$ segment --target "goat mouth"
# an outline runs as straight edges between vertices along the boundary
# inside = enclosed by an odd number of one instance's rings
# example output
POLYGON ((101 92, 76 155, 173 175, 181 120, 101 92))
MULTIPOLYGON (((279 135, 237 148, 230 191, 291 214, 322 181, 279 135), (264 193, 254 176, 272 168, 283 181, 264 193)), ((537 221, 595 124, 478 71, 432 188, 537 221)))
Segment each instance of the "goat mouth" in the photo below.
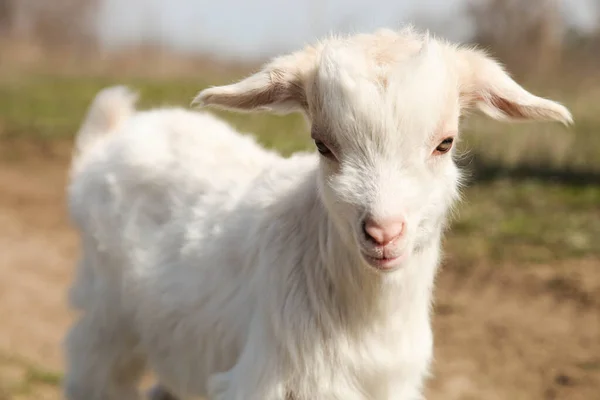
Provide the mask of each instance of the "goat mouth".
POLYGON ((381 271, 390 272, 398 269, 405 257, 405 253, 395 256, 384 256, 376 257, 367 255, 363 253, 363 256, 368 263, 373 267, 381 271))

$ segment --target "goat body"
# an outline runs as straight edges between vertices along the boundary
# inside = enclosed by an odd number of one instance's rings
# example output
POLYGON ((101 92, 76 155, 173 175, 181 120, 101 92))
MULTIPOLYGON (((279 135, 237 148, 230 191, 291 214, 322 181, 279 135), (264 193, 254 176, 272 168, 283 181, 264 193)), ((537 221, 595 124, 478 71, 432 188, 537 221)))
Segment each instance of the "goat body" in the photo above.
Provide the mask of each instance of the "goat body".
POLYGON ((185 399, 207 397, 212 400, 311 400, 419 399, 432 356, 431 296, 446 216, 458 193, 459 173, 448 150, 456 133, 460 110, 474 104, 493 118, 571 120, 564 107, 526 92, 485 55, 446 44, 409 32, 384 31, 345 39, 336 38, 271 62, 264 70, 236 84, 204 90, 197 99, 200 103, 241 110, 268 109, 276 112, 303 111, 322 154, 298 153, 286 159, 261 147, 250 136, 240 134, 210 114, 174 108, 134 111, 135 96, 124 87, 107 88, 98 94, 78 135, 69 191, 69 210, 80 235, 83 252, 71 294, 71 303, 83 312, 67 336, 68 371, 65 390, 68 400, 139 399, 138 385, 148 366, 160 381, 153 395, 185 399), (365 221, 386 233, 391 220, 397 221, 393 240, 377 239, 377 231, 366 231, 365 221))

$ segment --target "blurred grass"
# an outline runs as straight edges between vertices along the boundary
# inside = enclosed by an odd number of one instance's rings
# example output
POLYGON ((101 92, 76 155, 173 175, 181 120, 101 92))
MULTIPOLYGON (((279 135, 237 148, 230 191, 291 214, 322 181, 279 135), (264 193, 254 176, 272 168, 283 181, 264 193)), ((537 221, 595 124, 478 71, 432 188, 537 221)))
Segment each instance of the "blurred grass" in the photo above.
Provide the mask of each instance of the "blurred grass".
POLYGON ((0 352, 0 371, 4 378, 11 378, 4 381, 0 381, 0 400, 5 399, 30 398, 47 398, 44 394, 57 392, 62 382, 62 373, 51 371, 19 356, 14 354, 8 355, 0 352))
POLYGON ((522 262, 550 262, 562 259, 586 256, 600 256, 600 184, 593 185, 573 186, 538 181, 531 179, 519 182, 504 179, 488 183, 471 185, 465 192, 447 239, 451 258, 463 263, 485 260, 501 262, 517 261, 522 262))
MULTIPOLYGON (((447 241, 448 256, 464 263, 476 262, 481 260, 546 262, 565 257, 600 256, 600 111, 600 85, 581 90, 567 87, 549 93, 530 88, 537 94, 563 101, 573 112, 576 124, 569 129, 557 124, 503 124, 475 115, 464 120, 460 149, 466 154, 462 161, 472 176, 471 183, 465 192, 447 241), (528 167, 527 173, 518 180, 510 179, 512 169, 528 167), (566 172, 565 183, 552 182, 554 171, 566 172), (585 184, 570 176, 578 173, 588 173, 585 184), (496 172, 486 179, 487 170, 496 172)), ((109 85, 126 84, 139 91, 141 108, 169 105, 188 107, 195 94, 205 86, 228 83, 240 77, 210 79, 194 78, 153 78, 131 77, 122 82, 110 76, 84 76, 52 74, 28 73, 0 77, 0 145, 8 149, 16 140, 48 143, 68 141, 76 131, 91 100, 98 90, 109 85)), ((281 116, 216 112, 239 130, 255 134, 260 142, 287 155, 295 151, 312 148, 303 118, 299 115, 281 116)))
MULTIPOLYGON (((167 106, 176 106, 189 107, 191 101, 199 90, 210 85, 208 81, 188 79, 169 79, 129 78, 125 82, 106 76, 69 76, 37 74, 33 75, 16 76, 11 79, 0 80, 0 139, 29 139, 47 141, 69 139, 75 134, 93 97, 100 89, 110 85, 125 84, 138 92, 140 96, 139 103, 140 108, 167 106)), ((236 128, 247 132, 262 133, 257 137, 266 146, 278 148, 282 153, 287 154, 300 149, 307 149, 310 142, 303 132, 307 129, 303 119, 300 115, 280 116, 261 114, 243 114, 220 111, 215 112, 230 121, 236 128)), ((229 83, 222 78, 210 81, 212 85, 229 83)))

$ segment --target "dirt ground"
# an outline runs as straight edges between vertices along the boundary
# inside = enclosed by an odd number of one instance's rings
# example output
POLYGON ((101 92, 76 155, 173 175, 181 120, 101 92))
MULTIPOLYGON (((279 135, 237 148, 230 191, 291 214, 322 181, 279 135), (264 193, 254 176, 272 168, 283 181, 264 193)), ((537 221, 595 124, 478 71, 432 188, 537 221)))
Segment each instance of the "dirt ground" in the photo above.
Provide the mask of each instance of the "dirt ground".
MULTIPOLYGON (((548 265, 482 265, 467 269, 454 266, 450 257, 439 275, 434 319, 436 360, 428 387, 428 399, 460 400, 475 399, 549 399, 600 399, 600 259, 582 259, 548 265)), ((77 252, 77 239, 67 220, 64 199, 64 187, 66 179, 66 157, 0 164, 0 399, 60 399, 60 378, 63 364, 61 340, 73 315, 66 308, 66 290, 71 278, 77 252)))

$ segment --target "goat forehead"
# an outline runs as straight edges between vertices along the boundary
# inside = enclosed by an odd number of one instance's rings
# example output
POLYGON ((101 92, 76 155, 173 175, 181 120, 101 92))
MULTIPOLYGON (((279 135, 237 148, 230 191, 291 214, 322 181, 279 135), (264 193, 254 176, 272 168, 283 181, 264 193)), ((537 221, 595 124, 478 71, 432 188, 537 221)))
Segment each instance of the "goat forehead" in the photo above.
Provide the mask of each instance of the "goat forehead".
POLYGON ((457 122, 458 106, 458 87, 441 45, 430 40, 420 50, 408 57, 387 65, 380 65, 380 57, 375 57, 361 49, 347 45, 327 46, 323 49, 317 71, 315 82, 319 119, 319 125, 327 125, 327 130, 336 135, 336 139, 360 144, 364 142, 380 144, 395 149, 417 146, 438 130, 457 122))

